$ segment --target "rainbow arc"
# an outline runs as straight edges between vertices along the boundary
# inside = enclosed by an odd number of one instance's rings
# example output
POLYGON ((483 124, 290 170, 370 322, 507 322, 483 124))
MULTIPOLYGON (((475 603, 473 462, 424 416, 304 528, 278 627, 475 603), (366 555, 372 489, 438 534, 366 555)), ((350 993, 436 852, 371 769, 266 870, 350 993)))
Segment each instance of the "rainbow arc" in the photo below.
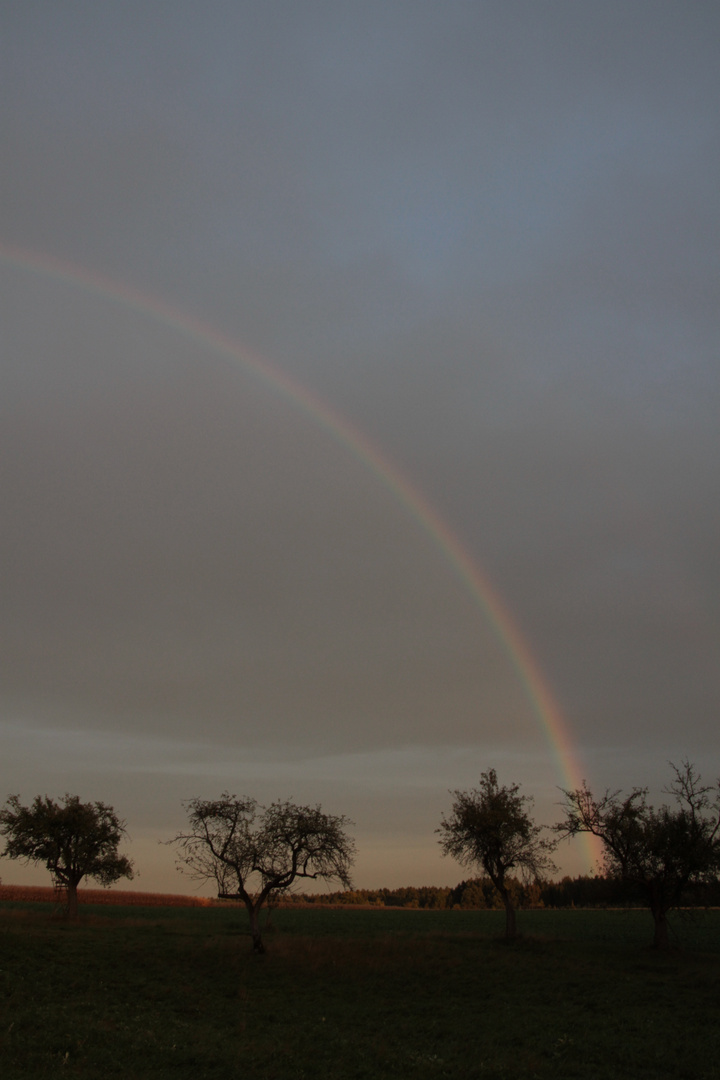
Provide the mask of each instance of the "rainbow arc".
MULTIPOLYGON (((500 644, 508 656, 556 760, 562 787, 574 789, 580 785, 582 774, 563 716, 544 675, 518 627, 512 614, 489 579, 458 537, 424 495, 381 450, 346 418, 267 359, 255 354, 225 334, 165 302, 104 276, 43 254, 0 243, 0 261, 12 267, 53 278, 144 314, 208 349, 240 365, 306 415, 367 468, 393 495, 430 539, 472 596, 500 644)), ((599 852, 588 839, 586 850, 591 863, 598 862, 599 852)))

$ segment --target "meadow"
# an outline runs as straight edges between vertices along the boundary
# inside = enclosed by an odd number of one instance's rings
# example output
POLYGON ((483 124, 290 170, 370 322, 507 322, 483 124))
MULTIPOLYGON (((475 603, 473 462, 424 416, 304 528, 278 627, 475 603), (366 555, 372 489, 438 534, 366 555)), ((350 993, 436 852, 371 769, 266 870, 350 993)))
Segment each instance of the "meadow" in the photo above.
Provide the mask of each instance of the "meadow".
POLYGON ((503 912, 282 908, 272 912, 265 957, 251 954, 244 910, 234 907, 163 907, 83 905, 78 923, 65 922, 52 904, 4 901, 0 906, 0 1075, 6 1080, 45 1078, 217 1078, 252 1080, 452 1078, 594 1078, 720 1080, 720 911, 702 911, 673 919, 675 948, 665 955, 648 948, 653 923, 643 911, 544 910, 519 912, 520 939, 509 945, 502 940, 503 912))

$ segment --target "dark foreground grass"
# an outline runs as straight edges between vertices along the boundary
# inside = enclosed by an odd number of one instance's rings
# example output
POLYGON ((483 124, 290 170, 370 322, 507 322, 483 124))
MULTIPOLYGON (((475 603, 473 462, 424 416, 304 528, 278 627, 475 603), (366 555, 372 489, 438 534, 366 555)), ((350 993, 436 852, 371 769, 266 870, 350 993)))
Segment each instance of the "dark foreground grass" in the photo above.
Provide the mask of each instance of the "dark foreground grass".
POLYGON ((493 912, 334 911, 285 909, 274 913, 266 957, 252 956, 242 912, 235 909, 85 909, 78 925, 67 925, 39 906, 0 908, 0 1075, 5 1080, 45 1078, 215 1078, 252 1080, 451 1078, 611 1078, 720 1080, 720 912, 704 913, 680 929, 707 946, 659 955, 646 946, 652 925, 644 912, 522 912, 524 938, 510 946, 493 936, 502 928, 493 912))

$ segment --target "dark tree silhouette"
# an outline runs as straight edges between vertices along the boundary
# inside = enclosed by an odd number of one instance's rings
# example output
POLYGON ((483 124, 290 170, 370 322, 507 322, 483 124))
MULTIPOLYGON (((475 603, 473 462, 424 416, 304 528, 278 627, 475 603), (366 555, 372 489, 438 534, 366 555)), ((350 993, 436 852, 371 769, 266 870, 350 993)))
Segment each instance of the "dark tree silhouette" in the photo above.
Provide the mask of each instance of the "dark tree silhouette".
POLYGON ((506 938, 513 938, 517 934, 515 909, 508 879, 510 872, 516 870, 526 880, 540 878, 543 872, 555 870, 550 855, 555 845, 553 841, 541 838, 543 827, 534 824, 527 807, 532 806, 532 797, 518 795, 519 785, 499 786, 495 769, 491 769, 481 774, 479 788, 466 792, 455 790, 451 818, 442 820, 438 831, 443 852, 454 857, 463 865, 480 867, 491 880, 502 900, 506 913, 506 938))
POLYGON ((296 879, 339 880, 345 888, 351 888, 350 871, 355 855, 354 843, 345 832, 350 820, 324 813, 320 807, 298 806, 288 801, 279 801, 261 808, 254 799, 237 797, 226 792, 217 800, 192 799, 185 804, 189 814, 189 831, 180 833, 170 842, 179 845, 179 868, 198 880, 216 882, 219 898, 241 898, 248 912, 253 949, 260 953, 265 951, 259 924, 259 913, 267 899, 289 889, 296 879))
POLYGON ((692 764, 683 760, 681 767, 670 764, 676 776, 665 792, 674 798, 675 806, 662 805, 658 810, 647 803, 647 788, 633 788, 629 795, 607 790, 601 798, 595 799, 586 784, 574 791, 564 791, 566 816, 555 828, 563 838, 589 832, 603 843, 605 871, 608 875, 636 888, 643 897, 654 919, 654 947, 669 948, 668 911, 679 906, 687 887, 717 880, 720 869, 720 780, 716 788, 703 785, 692 764))
POLYGON ((6 846, 1 855, 27 862, 44 863, 58 886, 66 890, 68 917, 76 918, 78 910, 78 886, 85 876, 94 879, 105 887, 124 877, 133 878, 132 861, 118 853, 118 846, 126 834, 125 823, 119 819, 113 808, 101 802, 82 803, 78 796, 66 794, 61 802, 37 795, 30 807, 22 806, 18 795, 10 796, 0 814, 0 833, 6 837, 6 846))

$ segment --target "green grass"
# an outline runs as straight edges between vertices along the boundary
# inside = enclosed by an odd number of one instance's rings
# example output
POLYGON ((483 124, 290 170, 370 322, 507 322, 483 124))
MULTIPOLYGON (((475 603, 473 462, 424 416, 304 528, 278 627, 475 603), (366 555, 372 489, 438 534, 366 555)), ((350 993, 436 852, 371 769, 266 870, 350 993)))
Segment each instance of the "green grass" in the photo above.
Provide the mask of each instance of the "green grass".
POLYGON ((647 947, 653 925, 646 912, 521 912, 522 940, 509 946, 495 936, 503 929, 501 912, 283 909, 274 913, 266 957, 252 956, 243 912, 236 909, 85 908, 78 925, 67 925, 41 905, 0 906, 0 1075, 5 1080, 45 1078, 216 1078, 251 1080, 453 1078, 607 1078, 720 1080, 720 912, 704 912, 678 926, 680 948, 662 956, 647 947))

